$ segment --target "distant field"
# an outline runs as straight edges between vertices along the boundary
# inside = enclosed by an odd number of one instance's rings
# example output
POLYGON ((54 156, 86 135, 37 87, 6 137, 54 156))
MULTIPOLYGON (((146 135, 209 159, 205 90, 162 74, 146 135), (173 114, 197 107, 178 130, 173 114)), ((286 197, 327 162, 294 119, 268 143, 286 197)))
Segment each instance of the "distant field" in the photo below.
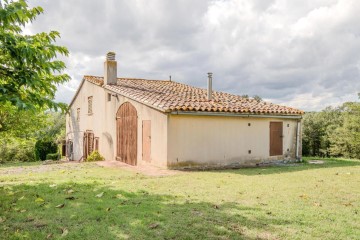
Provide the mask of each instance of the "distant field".
POLYGON ((152 177, 124 169, 99 167, 95 163, 43 165, 37 163, 24 166, 18 165, 0 165, 0 239, 184 239, 360 239, 360 161, 331 159, 320 165, 304 163, 288 166, 216 171, 182 172, 170 176, 152 177))

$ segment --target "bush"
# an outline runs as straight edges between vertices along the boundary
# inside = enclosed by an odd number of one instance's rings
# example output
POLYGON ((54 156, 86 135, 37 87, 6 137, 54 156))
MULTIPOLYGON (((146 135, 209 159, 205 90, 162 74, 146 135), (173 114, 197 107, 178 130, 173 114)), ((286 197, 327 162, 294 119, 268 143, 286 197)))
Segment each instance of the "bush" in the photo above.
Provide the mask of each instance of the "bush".
POLYGON ((59 160, 60 158, 60 153, 50 153, 46 155, 46 160, 59 160))
POLYGON ((94 151, 87 157, 86 161, 89 162, 97 161, 101 161, 105 160, 103 156, 97 151, 96 150, 94 151))
POLYGON ((38 140, 35 145, 35 158, 38 160, 46 160, 47 154, 57 152, 58 148, 56 143, 52 141, 40 140, 38 140))
POLYGON ((21 139, 9 137, 10 138, 5 138, 0 140, 0 163, 16 161, 26 162, 35 161, 34 150, 34 141, 30 139, 28 140, 21 139))

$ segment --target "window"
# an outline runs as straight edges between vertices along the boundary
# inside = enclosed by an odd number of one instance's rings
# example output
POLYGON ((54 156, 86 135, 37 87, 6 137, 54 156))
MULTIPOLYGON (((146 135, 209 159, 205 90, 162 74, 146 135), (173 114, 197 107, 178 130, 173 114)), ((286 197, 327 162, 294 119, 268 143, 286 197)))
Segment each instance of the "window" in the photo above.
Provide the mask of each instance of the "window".
POLYGON ((80 108, 77 108, 77 112, 76 119, 79 123, 80 120, 80 108))
POLYGON ((89 97, 88 98, 88 114, 92 114, 93 113, 92 110, 93 97, 91 96, 89 97))
POLYGON ((107 96, 107 101, 111 101, 111 93, 108 93, 107 96))

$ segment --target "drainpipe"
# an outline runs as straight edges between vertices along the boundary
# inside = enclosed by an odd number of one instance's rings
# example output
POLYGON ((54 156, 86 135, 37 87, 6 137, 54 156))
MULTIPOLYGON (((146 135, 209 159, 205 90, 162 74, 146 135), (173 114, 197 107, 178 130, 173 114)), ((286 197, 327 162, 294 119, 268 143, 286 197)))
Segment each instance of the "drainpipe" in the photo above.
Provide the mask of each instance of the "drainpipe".
POLYGON ((300 127, 301 121, 299 121, 297 122, 296 137, 296 159, 299 160, 300 160, 299 154, 300 142, 300 127))

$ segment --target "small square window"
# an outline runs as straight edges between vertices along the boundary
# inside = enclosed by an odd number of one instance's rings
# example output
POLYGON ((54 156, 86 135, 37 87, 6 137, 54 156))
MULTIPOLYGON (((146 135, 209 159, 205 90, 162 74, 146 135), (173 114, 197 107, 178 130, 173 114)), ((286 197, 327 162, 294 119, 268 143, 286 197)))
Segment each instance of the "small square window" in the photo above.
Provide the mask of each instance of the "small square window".
POLYGON ((89 97, 88 98, 88 114, 92 114, 93 113, 92 109, 93 97, 91 96, 89 97))
POLYGON ((248 126, 251 126, 251 123, 248 123, 248 126))

